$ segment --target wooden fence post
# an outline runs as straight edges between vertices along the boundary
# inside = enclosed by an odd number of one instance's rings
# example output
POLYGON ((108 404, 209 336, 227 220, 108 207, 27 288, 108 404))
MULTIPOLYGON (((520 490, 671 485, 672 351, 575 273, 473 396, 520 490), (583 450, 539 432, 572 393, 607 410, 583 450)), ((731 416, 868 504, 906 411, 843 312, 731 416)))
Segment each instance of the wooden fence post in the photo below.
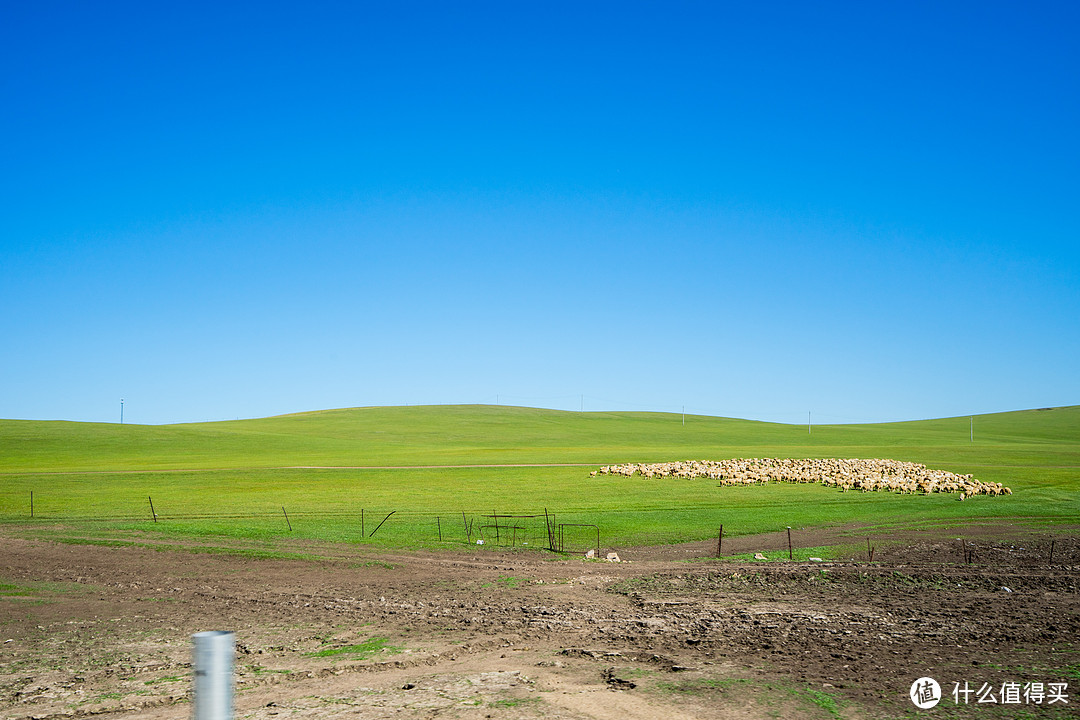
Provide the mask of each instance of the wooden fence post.
POLYGON ((388 520, 390 516, 396 513, 396 510, 390 512, 379 524, 373 531, 369 537, 373 536, 384 523, 388 520))

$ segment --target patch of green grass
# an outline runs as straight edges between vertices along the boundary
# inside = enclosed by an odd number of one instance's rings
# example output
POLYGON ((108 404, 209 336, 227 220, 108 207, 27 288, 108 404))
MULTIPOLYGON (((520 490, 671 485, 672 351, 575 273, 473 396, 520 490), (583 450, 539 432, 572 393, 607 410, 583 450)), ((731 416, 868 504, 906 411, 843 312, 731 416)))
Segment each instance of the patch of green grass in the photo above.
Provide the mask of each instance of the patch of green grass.
POLYGON ((270 559, 321 560, 330 559, 309 553, 291 552, 235 547, 141 542, 134 540, 92 538, 74 536, 68 531, 54 532, 34 533, 33 536, 60 544, 111 547, 134 547, 152 550, 158 552, 183 552, 195 554, 231 555, 253 559, 265 560, 270 559))
POLYGON ((836 699, 831 695, 822 691, 811 689, 800 691, 815 705, 821 708, 833 718, 838 720, 841 716, 836 699))
POLYGON ((496 581, 481 584, 481 587, 488 588, 486 587, 503 586, 509 588, 515 588, 524 583, 528 582, 527 580, 513 576, 500 576, 496 581))
POLYGON ((303 654, 307 657, 325 657, 348 656, 352 659, 364 660, 369 658, 377 653, 395 654, 401 651, 399 647, 388 645, 387 638, 375 636, 361 643, 327 648, 317 651, 303 654))
POLYGON ((151 680, 144 681, 144 685, 152 685, 160 683, 164 683, 179 682, 185 679, 178 676, 165 676, 160 678, 156 678, 151 680))
POLYGON ((538 697, 527 697, 523 698, 513 698, 497 700, 489 703, 488 706, 495 708, 512 708, 539 704, 542 700, 538 697))
MULTIPOLYGON (((357 702, 349 697, 330 696, 330 697, 312 695, 304 697, 314 699, 326 705, 336 705, 363 706, 365 703, 357 702)), ((384 691, 366 688, 357 690, 359 694, 368 695, 375 695, 384 694, 384 691)))
MULTIPOLYGON (((850 555, 847 551, 850 547, 849 545, 836 546, 798 547, 792 548, 791 559, 800 562, 807 562, 812 557, 824 560, 835 560, 850 555)), ((779 550, 763 551, 759 552, 766 557, 766 561, 789 560, 788 549, 779 550)), ((726 554, 723 558, 738 561, 765 562, 754 558, 755 553, 741 553, 728 556, 726 554)))
POLYGON ((29 589, 22 586, 6 583, 0 583, 0 597, 16 597, 31 596, 35 594, 34 592, 29 589))
POLYGON ((703 678, 697 678, 671 682, 659 682, 654 685, 655 689, 663 693, 689 695, 701 695, 741 685, 751 685, 751 681, 740 678, 717 679, 703 678))
POLYGON ((0 598, 39 598, 52 595, 85 593, 94 590, 96 586, 85 584, 65 582, 23 581, 18 583, 0 582, 0 598))
POLYGON ((752 696, 759 702, 768 706, 777 705, 776 716, 817 717, 809 707, 817 707, 828 717, 837 720, 841 717, 839 704, 836 698, 825 692, 813 689, 795 687, 789 684, 740 678, 694 678, 671 682, 658 682, 653 686, 654 690, 666 694, 682 696, 708 698, 712 701, 722 696, 732 699, 752 696))
POLYGON ((398 566, 392 563, 383 561, 373 560, 372 561, 356 562, 348 564, 350 568, 379 567, 386 569, 396 569, 398 566))
POLYGON ((288 669, 270 669, 266 668, 260 664, 250 664, 246 666, 248 671, 257 676, 280 674, 290 674, 293 672, 288 669))

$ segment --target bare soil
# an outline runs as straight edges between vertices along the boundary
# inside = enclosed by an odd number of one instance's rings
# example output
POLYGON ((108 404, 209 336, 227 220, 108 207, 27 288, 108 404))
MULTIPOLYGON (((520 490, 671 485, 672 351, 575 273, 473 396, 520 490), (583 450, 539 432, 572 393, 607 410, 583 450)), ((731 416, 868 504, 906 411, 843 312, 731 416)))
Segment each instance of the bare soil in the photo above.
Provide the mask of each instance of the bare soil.
MULTIPOLYGON (((239 545, 228 552, 85 545, 26 539, 16 527, 0 532, 0 718, 84 717, 180 719, 190 717, 191 633, 217 628, 237 632, 235 717, 490 718, 716 718, 1077 717, 1080 700, 1080 527, 1054 537, 1021 527, 912 528, 875 541, 874 563, 868 562, 863 535, 851 528, 798 534, 801 547, 850 543, 850 560, 822 562, 716 560, 716 541, 655 548, 615 548, 623 563, 479 546, 420 551, 379 551, 357 546, 293 543, 287 548, 321 556, 319 560, 253 559, 239 545), (1068 683, 1068 704, 994 703, 955 705, 952 684, 966 682, 976 689, 986 682, 998 692, 1004 682, 1068 683), (907 696, 913 680, 923 676, 936 677, 946 696, 937 708, 918 712, 907 696)), ((786 532, 724 540, 724 555, 787 550, 786 532)))

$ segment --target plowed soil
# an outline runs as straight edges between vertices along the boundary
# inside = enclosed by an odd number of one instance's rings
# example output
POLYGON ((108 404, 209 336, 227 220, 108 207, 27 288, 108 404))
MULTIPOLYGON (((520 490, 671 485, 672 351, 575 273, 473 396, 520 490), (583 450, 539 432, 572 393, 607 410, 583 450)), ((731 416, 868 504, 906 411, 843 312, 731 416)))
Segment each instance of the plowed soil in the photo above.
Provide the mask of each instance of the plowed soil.
MULTIPOLYGON (((44 718, 95 715, 171 719, 190 717, 191 633, 206 630, 236 631, 236 718, 367 718, 716 718, 1077 717, 1080 695, 1080 541, 1058 533, 1050 563, 1050 536, 1016 527, 911 531, 876 549, 873 563, 863 550, 842 562, 756 562, 715 557, 715 542, 653 548, 615 548, 623 562, 505 549, 453 547, 445 550, 382 551, 350 545, 290 544, 315 559, 257 559, 244 548, 121 546, 60 543, 20 536, 13 528, 0 535, 0 718, 44 718), (1003 683, 1067 683, 1067 700, 1003 704, 1003 683), (937 678, 945 695, 937 709, 917 711, 907 696, 912 682, 923 675, 937 678), (964 682, 992 687, 995 702, 957 704, 951 690, 964 682)), ((786 548, 786 533, 724 540, 725 555, 786 548)), ((807 547, 852 541, 848 529, 798 538, 807 547)))

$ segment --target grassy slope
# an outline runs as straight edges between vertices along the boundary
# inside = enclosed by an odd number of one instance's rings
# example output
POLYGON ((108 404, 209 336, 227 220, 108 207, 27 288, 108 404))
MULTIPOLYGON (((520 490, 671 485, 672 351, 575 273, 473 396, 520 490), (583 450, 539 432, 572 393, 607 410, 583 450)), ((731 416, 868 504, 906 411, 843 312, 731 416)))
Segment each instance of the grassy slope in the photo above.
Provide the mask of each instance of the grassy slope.
POLYGON ((562 520, 601 523, 606 536, 623 542, 682 540, 708 536, 720 521, 734 533, 840 522, 895 523, 973 518, 1020 517, 1052 522, 1075 521, 1080 509, 1080 407, 976 416, 974 444, 968 441, 968 417, 874 425, 801 427, 690 415, 684 427, 678 415, 647 413, 581 413, 489 406, 434 406, 334 410, 255 420, 168 426, 149 426, 0 420, 0 520, 26 519, 29 490, 34 490, 38 517, 146 517, 146 495, 152 495, 159 514, 171 520, 154 528, 164 532, 276 534, 281 520, 193 519, 192 515, 270 516, 286 504, 299 534, 333 539, 360 539, 354 520, 360 506, 372 514, 397 508, 401 512, 379 535, 388 542, 413 542, 417 533, 432 534, 432 516, 490 511, 523 512, 557 509, 562 520), (591 463, 747 456, 828 457, 892 457, 1004 482, 1017 492, 1010 498, 981 498, 961 503, 950 497, 907 497, 881 493, 845 495, 826 488, 781 486, 722 490, 705 481, 662 482, 619 478, 587 478, 586 468, 544 468, 364 470, 290 470, 277 468, 306 465, 346 466, 580 462, 591 463))
POLYGON ((887 449, 892 454, 921 454, 933 448, 975 458, 1000 451, 1029 452, 1043 465, 1054 452, 1075 460, 1080 444, 1080 406, 979 416, 976 420, 976 444, 969 443, 968 417, 889 424, 818 426, 808 435, 806 427, 690 415, 684 427, 678 415, 655 413, 580 413, 524 408, 482 406, 428 406, 331 410, 254 420, 163 426, 0 420, 0 471, 44 471, 264 467, 307 465, 405 465, 536 462, 604 462, 706 456, 735 456, 745 451, 769 455, 829 456, 887 449))

